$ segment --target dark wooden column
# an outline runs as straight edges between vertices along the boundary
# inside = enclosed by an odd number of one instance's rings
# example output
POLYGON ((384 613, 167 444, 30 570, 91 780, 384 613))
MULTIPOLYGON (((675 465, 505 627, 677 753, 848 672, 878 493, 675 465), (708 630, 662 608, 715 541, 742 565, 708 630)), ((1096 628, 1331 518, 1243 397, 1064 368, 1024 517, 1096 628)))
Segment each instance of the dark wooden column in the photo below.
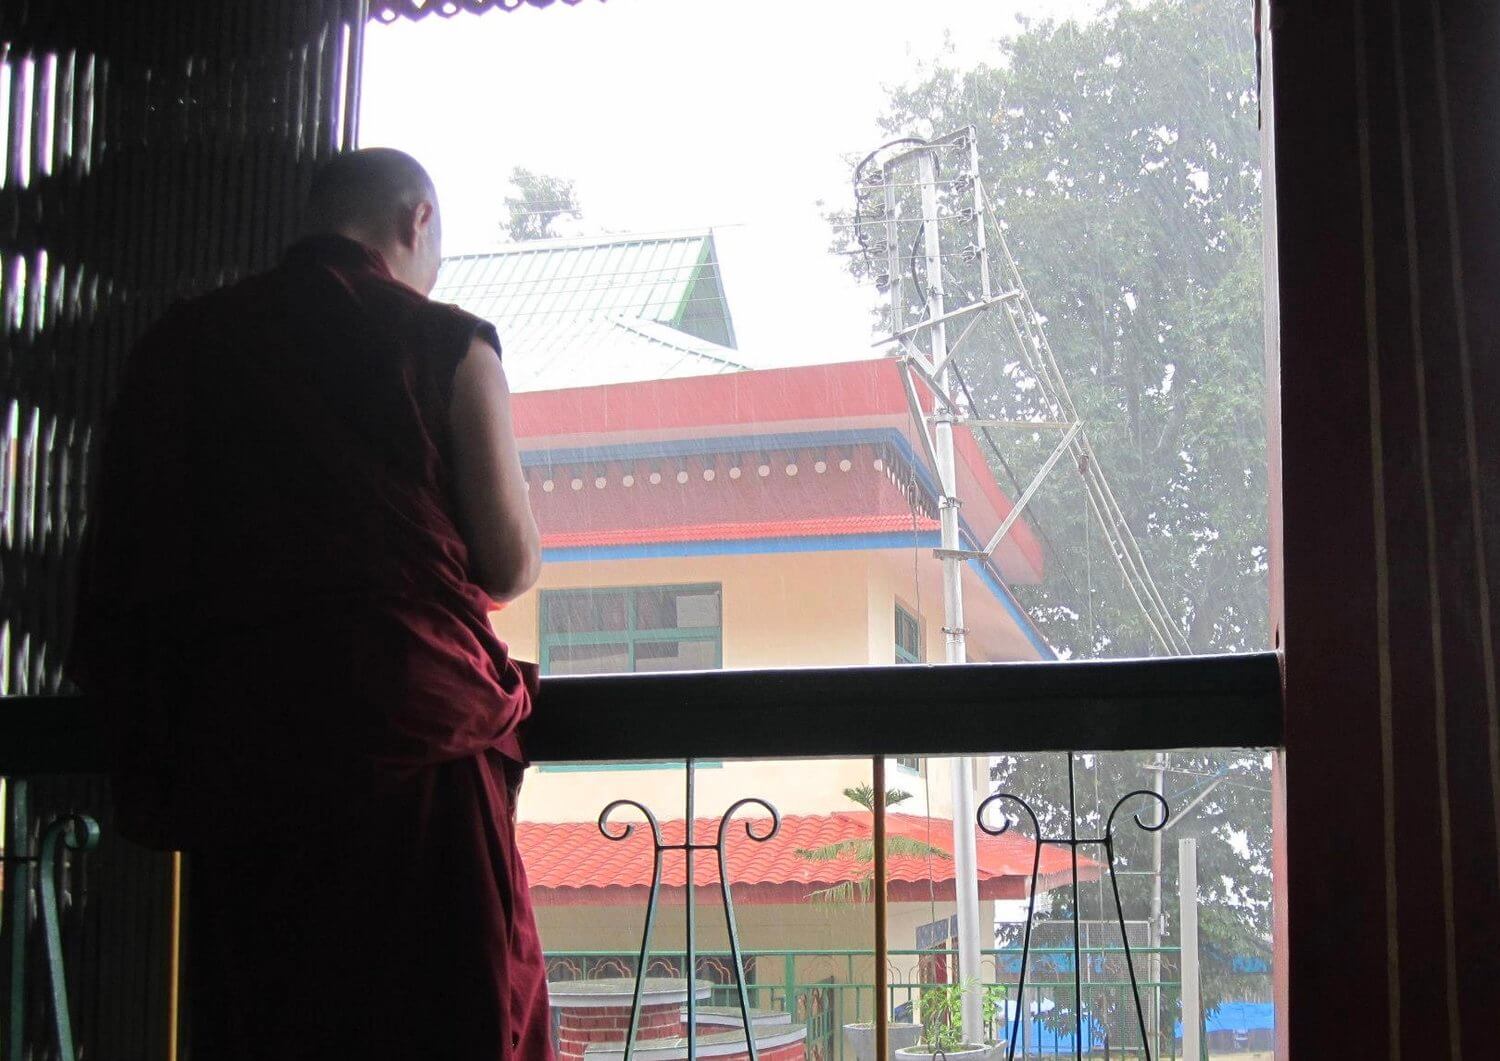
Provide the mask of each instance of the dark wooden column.
POLYGON ((1496 902, 1500 897, 1500 730, 1497 726, 1492 610, 1500 565, 1500 378, 1496 328, 1500 227, 1496 196, 1500 141, 1500 10, 1487 0, 1349 0, 1328 4, 1274 4, 1276 234, 1279 242, 1283 517, 1279 560, 1285 591, 1277 626, 1286 654, 1286 832, 1291 1053, 1294 1057, 1478 1057, 1491 1051, 1500 992, 1496 902))

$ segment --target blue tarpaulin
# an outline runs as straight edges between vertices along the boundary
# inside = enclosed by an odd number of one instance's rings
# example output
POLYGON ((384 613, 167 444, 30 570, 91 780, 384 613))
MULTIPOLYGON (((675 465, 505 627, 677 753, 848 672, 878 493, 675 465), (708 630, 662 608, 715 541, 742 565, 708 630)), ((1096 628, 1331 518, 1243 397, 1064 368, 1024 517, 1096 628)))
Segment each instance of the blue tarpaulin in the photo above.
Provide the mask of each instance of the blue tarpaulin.
MULTIPOLYGON (((1204 1032, 1269 1030, 1274 1028, 1274 1007, 1272 1003, 1231 1002, 1223 1004, 1205 1017, 1204 1032)), ((1182 1029, 1179 1020, 1175 1029, 1177 1037, 1181 1039, 1182 1029)))

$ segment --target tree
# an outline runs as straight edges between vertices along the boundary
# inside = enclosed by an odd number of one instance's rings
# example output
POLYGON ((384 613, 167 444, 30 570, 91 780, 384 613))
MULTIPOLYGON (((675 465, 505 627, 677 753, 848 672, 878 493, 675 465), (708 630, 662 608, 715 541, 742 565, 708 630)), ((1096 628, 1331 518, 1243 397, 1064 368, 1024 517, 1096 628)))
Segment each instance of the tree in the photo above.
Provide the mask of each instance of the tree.
MULTIPOLYGON (((1110 2, 1092 22, 1023 23, 1016 37, 998 42, 995 60, 962 70, 941 57, 917 83, 896 89, 881 123, 890 136, 928 136, 973 125, 978 132, 981 172, 1100 462, 1165 596, 1195 652, 1238 651, 1267 645, 1266 474, 1263 405, 1259 155, 1249 6, 1238 0, 1156 0, 1140 6, 1110 2)), ((1051 644, 1064 656, 1148 655, 1160 651, 1088 516, 1079 477, 1063 464, 1033 501, 1030 517, 1046 539, 1049 574, 1040 586, 1017 586, 1017 594, 1051 644)), ((981 413, 991 419, 1018 420, 1044 415, 1021 367, 1005 356, 999 319, 984 323, 958 360, 981 413)), ((1018 490, 1056 439, 1045 432, 992 432, 998 476, 1018 490)), ((944 286, 951 292, 977 291, 975 276, 954 261, 944 286)), ((851 269, 861 276, 876 270, 863 255, 850 254, 851 269)), ((839 227, 838 250, 850 251, 849 229, 839 227)))
POLYGON ((508 214, 504 227, 510 239, 517 242, 549 238, 557 235, 552 226, 559 217, 581 218, 582 214, 576 198, 573 181, 556 176, 538 173, 517 165, 512 172, 510 182, 519 194, 506 197, 504 201, 508 214))
MULTIPOLYGON (((872 837, 845 840, 811 849, 796 849, 796 856, 811 861, 836 861, 852 856, 856 862, 871 867, 857 880, 846 881, 809 893, 809 901, 838 904, 870 901, 873 889, 875 848, 872 837)), ((886 835, 886 850, 888 855, 930 856, 948 860, 952 857, 945 851, 917 840, 899 835, 886 835)), ((874 811, 875 792, 872 786, 861 783, 843 790, 844 797, 867 810, 874 811)), ((911 798, 910 792, 892 788, 885 792, 884 804, 887 808, 911 798)))
MULTIPOLYGON (((1196 652, 1243 651, 1268 645, 1261 279, 1261 194, 1251 6, 1240 0, 1111 0, 1090 21, 1023 22, 988 60, 960 69, 950 50, 893 93, 880 124, 890 137, 928 137, 972 125, 977 132, 981 174, 1105 474, 1189 643, 1196 652)), ((1162 843, 1166 939, 1175 939, 1176 838, 1198 836, 1206 1006, 1258 989, 1244 970, 1266 954, 1270 933, 1269 779, 1266 758, 1257 752, 1175 752, 1165 761, 1164 789, 1178 816, 1162 843)), ((1061 463, 1028 510, 1046 548, 1048 571, 1041 585, 1014 588, 1047 640, 1065 657, 1148 655, 1160 650, 1092 525, 1078 475, 1061 463)), ((1045 412, 995 321, 982 324, 958 359, 980 415, 997 420, 1034 419, 1045 412)), ((1066 834, 1067 786, 1063 756, 1027 756, 995 759, 993 781, 1030 801, 1049 835, 1066 834)), ((1097 755, 1086 785, 1099 801, 1079 806, 1079 832, 1097 836, 1116 797, 1154 783, 1155 755, 1097 755)), ((1142 918, 1150 905, 1151 838, 1122 813, 1116 824, 1123 904, 1129 919, 1142 918)), ((998 479, 1018 492, 1056 440, 1052 434, 996 430, 988 441, 998 479)), ((859 253, 845 212, 835 217, 835 245, 859 277, 883 272, 884 256, 859 253)), ((942 279, 952 301, 978 289, 974 268, 956 260, 942 279)), ((1081 916, 1114 920, 1107 883, 1080 893, 1081 916)), ((1057 889, 1054 913, 1068 914, 1069 889, 1057 889)))
MULTIPOLYGON (((1116 802, 1128 793, 1155 787, 1157 770, 1171 814, 1161 835, 1162 942, 1170 947, 1178 941, 1178 840, 1189 836, 1198 840, 1200 971, 1205 1012, 1227 1001, 1268 1001, 1271 881, 1270 787, 1265 753, 1255 751, 1206 749, 1165 754, 1115 753, 1075 755, 1078 836, 1101 838, 1116 802)), ((1023 797, 1035 812, 1044 836, 1068 836, 1066 755, 1053 754, 998 755, 991 762, 993 788, 1023 797)), ((1144 796, 1123 805, 1113 824, 1121 902, 1127 921, 1143 921, 1150 915, 1155 834, 1136 826, 1135 815, 1150 826, 1160 820, 1159 810, 1144 796)), ((1106 871, 1096 882, 1079 885, 1079 919, 1112 925, 1118 918, 1106 871)), ((1051 918, 1067 920, 1073 913, 1071 889, 1064 887, 1050 891, 1051 918)), ((1134 1007, 1114 1019, 1133 1040, 1134 1007)), ((1104 862, 1103 846, 1092 845, 1081 850, 1080 856, 1104 862)), ((1150 959, 1136 955, 1136 974, 1144 980, 1150 959)), ((1118 935, 1106 927, 1102 938, 1107 945, 1119 946, 1118 935)), ((1176 962, 1165 968, 1165 979, 1175 980, 1176 962)), ((1003 941, 1004 945, 1019 945, 1019 932, 1003 941)))

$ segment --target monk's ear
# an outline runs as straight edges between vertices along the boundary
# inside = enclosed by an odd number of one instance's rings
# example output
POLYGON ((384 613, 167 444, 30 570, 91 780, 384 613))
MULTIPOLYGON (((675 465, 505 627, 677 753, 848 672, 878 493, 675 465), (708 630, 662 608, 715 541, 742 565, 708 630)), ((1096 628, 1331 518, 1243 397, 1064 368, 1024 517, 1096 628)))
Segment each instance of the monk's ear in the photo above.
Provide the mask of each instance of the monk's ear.
POLYGON ((415 246, 422 238, 431 234, 429 231, 436 221, 436 209, 433 203, 423 199, 415 207, 412 214, 412 242, 415 246))
POLYGON ((435 209, 431 202, 423 200, 410 207, 403 208, 399 215, 397 236, 400 244, 410 249, 416 249, 435 217, 435 209))

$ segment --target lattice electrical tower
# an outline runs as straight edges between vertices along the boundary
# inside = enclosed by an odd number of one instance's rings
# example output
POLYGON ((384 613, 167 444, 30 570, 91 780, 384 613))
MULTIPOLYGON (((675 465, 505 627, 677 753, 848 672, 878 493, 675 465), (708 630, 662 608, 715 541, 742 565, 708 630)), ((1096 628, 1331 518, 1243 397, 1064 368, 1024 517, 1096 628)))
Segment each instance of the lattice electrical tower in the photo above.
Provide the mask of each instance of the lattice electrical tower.
MULTIPOLYGON (((1092 448, 1085 423, 1079 415, 980 176, 978 142, 973 126, 931 139, 908 137, 882 145, 855 167, 856 206, 853 233, 887 299, 890 333, 875 345, 895 348, 919 441, 938 476, 941 538, 935 554, 943 563, 945 656, 948 664, 968 661, 961 571, 968 560, 988 560, 1064 457, 1081 478, 1090 514, 1100 528, 1113 559, 1158 644, 1170 655, 1188 654, 1188 643, 1159 589, 1092 448), (1055 433, 1056 442, 988 543, 967 549, 963 541, 953 435, 956 428, 985 433, 1002 428, 1055 433), (956 358, 983 321, 997 313, 1004 325, 985 333, 1000 345, 986 355, 1020 366, 1039 415, 1032 419, 994 420, 979 415, 956 358), (957 261, 978 283, 978 293, 966 289, 949 265, 957 261), (923 411, 918 382, 933 395, 932 412, 923 411)), ((980 966, 972 760, 963 757, 953 763, 953 828, 960 976, 973 977, 980 966)), ((981 1025, 979 991, 964 990, 963 1021, 965 1040, 975 1041, 981 1025)))

